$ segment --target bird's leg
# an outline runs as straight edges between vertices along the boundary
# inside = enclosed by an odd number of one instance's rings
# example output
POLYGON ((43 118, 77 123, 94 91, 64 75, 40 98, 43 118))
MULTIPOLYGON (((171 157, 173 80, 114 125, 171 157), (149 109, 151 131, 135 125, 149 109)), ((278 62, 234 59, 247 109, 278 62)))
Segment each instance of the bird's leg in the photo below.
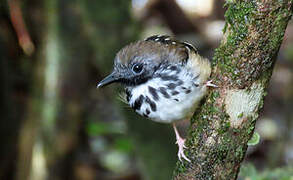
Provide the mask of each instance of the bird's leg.
POLYGON ((183 144, 185 143, 185 139, 181 138, 177 129, 175 123, 173 123, 173 127, 175 132, 176 138, 176 144, 178 145, 179 151, 178 149, 178 154, 177 154, 180 161, 182 161, 181 158, 185 159, 186 161, 191 162, 185 155, 184 153, 184 149, 187 147, 183 144))
POLYGON ((206 82, 205 85, 209 87, 212 87, 217 88, 218 86, 212 83, 212 80, 210 80, 206 82))

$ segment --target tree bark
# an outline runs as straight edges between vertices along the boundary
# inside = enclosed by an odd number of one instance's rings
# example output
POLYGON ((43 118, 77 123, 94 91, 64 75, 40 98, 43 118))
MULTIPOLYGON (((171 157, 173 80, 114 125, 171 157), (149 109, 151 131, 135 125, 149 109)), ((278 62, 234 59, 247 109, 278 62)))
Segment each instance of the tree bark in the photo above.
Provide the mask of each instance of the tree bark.
POLYGON ((223 39, 220 46, 216 49, 213 60, 212 80, 218 87, 209 92, 205 101, 201 107, 195 114, 191 121, 191 125, 186 143, 187 147, 186 154, 191 161, 178 162, 174 172, 174 179, 236 179, 242 161, 245 155, 247 148, 247 143, 253 134, 256 121, 263 106, 263 100, 266 94, 266 90, 286 28, 288 22, 292 15, 292 0, 285 0, 281 1, 271 0, 227 0, 226 5, 228 8, 225 14, 226 22, 223 39))

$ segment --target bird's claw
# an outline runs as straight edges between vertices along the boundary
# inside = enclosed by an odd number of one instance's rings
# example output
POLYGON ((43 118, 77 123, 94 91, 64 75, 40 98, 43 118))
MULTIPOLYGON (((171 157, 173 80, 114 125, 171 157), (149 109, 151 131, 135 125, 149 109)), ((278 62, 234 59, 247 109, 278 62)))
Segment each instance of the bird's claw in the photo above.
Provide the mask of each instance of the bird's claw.
POLYGON ((182 158, 189 162, 192 162, 185 156, 184 151, 185 147, 186 149, 185 143, 185 139, 179 138, 178 138, 176 142, 177 146, 178 144, 179 151, 178 149, 178 154, 177 154, 180 161, 182 162, 182 158))
POLYGON ((209 87, 219 88, 218 87, 218 86, 212 83, 212 80, 210 80, 206 82, 205 85, 209 87))

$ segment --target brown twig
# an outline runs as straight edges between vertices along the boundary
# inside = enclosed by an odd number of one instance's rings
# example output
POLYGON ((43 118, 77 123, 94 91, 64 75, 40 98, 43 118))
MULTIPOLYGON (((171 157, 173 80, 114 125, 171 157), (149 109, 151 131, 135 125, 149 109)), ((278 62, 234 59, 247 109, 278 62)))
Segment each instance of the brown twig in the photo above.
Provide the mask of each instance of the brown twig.
POLYGON ((9 0, 7 1, 10 9, 9 11, 10 13, 11 22, 14 28, 17 35, 18 41, 20 46, 23 50, 26 55, 32 55, 35 49, 33 42, 32 42, 29 34, 26 27, 25 22, 24 22, 19 0, 9 0))

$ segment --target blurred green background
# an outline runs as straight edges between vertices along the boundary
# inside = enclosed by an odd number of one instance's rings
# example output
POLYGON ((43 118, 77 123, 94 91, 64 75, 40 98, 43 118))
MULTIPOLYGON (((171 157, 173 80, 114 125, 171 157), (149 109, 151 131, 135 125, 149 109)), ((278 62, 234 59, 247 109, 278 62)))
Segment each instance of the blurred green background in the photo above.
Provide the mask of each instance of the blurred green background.
MULTIPOLYGON (((118 84, 101 89, 96 89, 97 82, 110 72, 116 52, 130 42, 156 34, 170 34, 181 40, 185 40, 195 45, 204 56, 212 59, 213 51, 219 44, 222 37, 225 9, 223 0, 24 0, 1 0, 0 5, 0 80, 1 84, 0 133, 0 179, 35 180, 49 179, 56 180, 70 179, 85 180, 160 180, 171 179, 177 158, 177 147, 174 143, 176 139, 171 126, 152 122, 137 115, 128 107, 119 100, 119 93, 123 90, 118 84)), ((278 179, 293 180, 293 35, 293 25, 292 20, 288 26, 271 81, 263 112, 257 124, 256 130, 262 137, 257 145, 249 147, 239 179, 252 180, 278 179)))

